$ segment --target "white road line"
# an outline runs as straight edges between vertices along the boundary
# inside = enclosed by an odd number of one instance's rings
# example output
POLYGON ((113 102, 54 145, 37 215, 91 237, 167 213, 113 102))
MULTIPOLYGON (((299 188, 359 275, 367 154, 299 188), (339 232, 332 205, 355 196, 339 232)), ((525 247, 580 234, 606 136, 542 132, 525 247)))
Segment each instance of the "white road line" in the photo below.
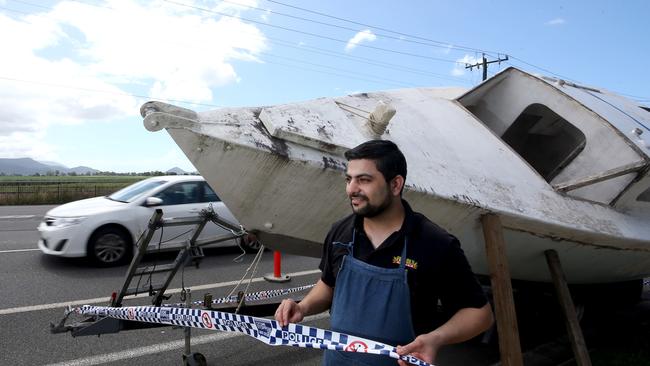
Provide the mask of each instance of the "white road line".
MULTIPOLYGON (((92 366, 111 362, 115 362, 158 353, 184 348, 184 340, 173 341, 116 352, 104 354, 46 365, 47 366, 92 366)), ((215 342, 236 337, 244 337, 245 335, 241 333, 229 332, 219 332, 219 333, 196 337, 192 337, 191 344, 193 346, 215 342)), ((303 323, 323 319, 330 316, 326 313, 316 315, 304 318, 303 323)))
MULTIPOLYGON (((154 345, 130 349, 122 351, 104 354, 83 358, 76 359, 48 365, 46 366, 89 366, 120 361, 153 354, 184 348, 184 340, 179 340, 154 345)), ((245 335, 241 334, 224 332, 220 333, 196 337, 192 337, 191 344, 194 346, 218 341, 245 335)))
MULTIPOLYGON (((74 306, 98 303, 109 303, 109 296, 104 297, 73 301, 38 305, 0 309, 0 315, 4 315, 52 309, 63 308, 70 306, 74 306)), ((229 282, 224 282, 192 286, 186 286, 193 291, 226 287, 235 285, 240 281, 227 281, 229 282)), ((320 273, 320 270, 309 270, 287 274, 291 277, 297 277, 310 275, 320 273)), ((148 297, 147 293, 125 297, 125 300, 148 297)), ((181 288, 176 288, 174 289, 168 289, 165 294, 181 293, 181 288)), ((265 281, 263 277, 257 277, 252 280, 252 282, 261 282, 265 281)))
POLYGON ((34 251, 38 251, 41 249, 35 248, 33 249, 24 249, 8 250, 4 250, 0 251, 0 254, 7 253, 23 252, 34 251))
POLYGON ((0 220, 5 219, 21 219, 32 218, 36 216, 37 215, 10 215, 6 216, 0 216, 0 220))

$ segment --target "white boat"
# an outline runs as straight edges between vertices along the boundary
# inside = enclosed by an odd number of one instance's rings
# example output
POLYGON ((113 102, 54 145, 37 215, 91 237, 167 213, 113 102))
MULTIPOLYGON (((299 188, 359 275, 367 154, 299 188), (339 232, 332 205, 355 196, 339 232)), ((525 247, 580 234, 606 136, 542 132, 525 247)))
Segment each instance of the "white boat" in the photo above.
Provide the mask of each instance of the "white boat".
POLYGON ((470 90, 455 88, 415 88, 366 93, 268 107, 226 108, 199 113, 160 102, 148 102, 141 107, 145 127, 151 131, 165 129, 247 229, 257 232, 263 243, 310 246, 317 254, 332 223, 351 212, 344 190, 345 150, 372 138, 390 139, 400 145, 409 165, 404 195, 414 208, 458 237, 475 273, 488 274, 480 216, 494 212, 501 217, 512 279, 550 281, 544 250, 557 250, 569 283, 605 283, 637 279, 650 275, 650 109, 614 93, 530 74, 511 67, 470 90))

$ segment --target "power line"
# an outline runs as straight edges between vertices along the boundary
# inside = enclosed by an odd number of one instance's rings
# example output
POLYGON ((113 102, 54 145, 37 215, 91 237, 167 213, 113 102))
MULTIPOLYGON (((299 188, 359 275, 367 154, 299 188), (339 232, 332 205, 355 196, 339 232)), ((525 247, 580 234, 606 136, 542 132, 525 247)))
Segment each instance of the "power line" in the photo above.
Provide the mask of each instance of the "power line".
MULTIPOLYGON (((369 81, 375 83, 382 83, 402 86, 415 86, 414 84, 371 75, 333 67, 302 60, 295 59, 283 56, 276 55, 266 52, 262 52, 260 53, 270 57, 283 58, 295 62, 334 70, 359 75, 364 75, 374 79, 361 78, 351 75, 337 74, 329 72, 325 74, 340 76, 349 79, 353 79, 365 81, 369 81)), ((313 72, 324 72, 320 70, 304 69, 313 72)), ((281 63, 277 62, 266 62, 272 64, 282 65, 281 63)), ((116 11, 116 9, 103 7, 102 8, 116 11)), ((34 5, 26 2, 20 1, 28 5, 34 5)), ((258 38, 264 39, 265 38, 252 35, 258 38)), ((426 73, 426 71, 418 70, 422 73, 426 73)), ((278 41, 283 42, 285 41, 275 39, 278 41)), ((87 4, 82 2, 82 4, 90 5, 92 4, 87 4)), ((343 57, 347 55, 339 54, 343 57)), ((348 56, 349 59, 354 56, 348 56)), ((377 62, 377 64, 381 64, 381 62, 377 62)), ((408 67, 403 69, 408 70, 408 67)), ((69 46, 75 48, 79 47, 69 46)), ((286 47, 292 47, 291 45, 286 47)), ((298 47, 294 47, 297 48, 303 50, 298 47)), ((411 69, 410 72, 414 72, 411 69)), ((196 103, 194 103, 200 105, 202 104, 196 103)), ((439 75, 435 77, 440 77, 439 75)))
POLYGON ((335 16, 321 12, 289 4, 274 0, 266 0, 269 2, 306 12, 341 21, 365 27, 371 28, 415 39, 418 39, 436 44, 438 44, 440 47, 449 48, 471 52, 483 52, 487 54, 494 53, 502 53, 500 52, 496 52, 464 46, 459 46, 453 45, 447 42, 438 41, 424 37, 405 33, 377 26, 375 26, 344 18, 335 16))
MULTIPOLYGON (((261 37, 252 33, 247 33, 258 39, 265 39, 269 40, 273 43, 279 44, 283 46, 309 52, 329 55, 329 56, 377 66, 400 71, 427 76, 439 79, 449 80, 455 82, 461 81, 465 83, 469 83, 467 79, 435 73, 428 71, 396 64, 380 61, 373 59, 359 56, 349 55, 341 52, 333 51, 312 46, 305 46, 299 47, 292 45, 288 42, 277 38, 269 37, 261 37)), ((113 8, 87 3, 80 0, 72 0, 81 4, 85 5, 113 11, 119 11, 113 8)), ((52 10, 55 9, 34 4, 20 0, 11 0, 18 1, 24 4, 45 8, 52 10)), ((305 61, 295 61, 297 62, 310 63, 305 61)), ((399 85, 405 85, 402 81, 399 85)))
MULTIPOLYGON (((342 59, 346 59, 361 63, 369 64, 394 70, 406 72, 441 79, 457 82, 460 81, 467 83, 467 79, 445 75, 424 70, 386 62, 360 56, 350 55, 344 53, 311 46, 295 46, 290 42, 277 38, 265 36, 261 37, 256 34, 248 32, 246 33, 257 39, 268 40, 272 43, 281 45, 281 46, 314 53, 325 55, 342 59)), ((80 0, 72 0, 83 4, 98 7, 100 6, 84 2, 80 0)), ((245 6, 245 5, 230 1, 222 0, 224 2, 245 6)), ((100 7, 102 8, 116 11, 118 10, 108 7, 100 7)), ((264 9, 252 7, 254 9, 264 9)), ((272 56, 277 56, 275 55, 268 54, 272 56)), ((301 61, 307 63, 306 61, 301 61)))
MULTIPOLYGON (((239 19, 248 22, 292 32, 341 43, 347 44, 348 41, 340 39, 319 34, 312 33, 291 28, 272 24, 232 15, 192 5, 169 0, 164 0, 164 1, 172 4, 206 12, 228 17, 239 19)), ((386 52, 435 61, 458 64, 458 61, 434 57, 418 54, 390 49, 364 44, 358 44, 355 46, 386 52)))
POLYGON ((35 4, 20 0, 9 0, 11 1, 34 7, 50 10, 54 10, 54 8, 38 4, 35 4))
MULTIPOLYGON (((352 59, 356 59, 357 62, 365 61, 365 63, 383 67, 391 67, 395 70, 417 73, 418 74, 455 81, 460 80, 466 82, 466 80, 461 78, 455 78, 453 79, 444 75, 434 73, 426 71, 378 61, 369 58, 365 58, 357 56, 346 55, 342 53, 309 46, 307 47, 322 51, 316 53, 328 53, 333 57, 352 59)), ((292 59, 285 57, 262 52, 268 56, 289 59, 295 62, 303 63, 326 68, 331 68, 331 67, 308 62, 308 61, 292 59)), ((234 16, 185 4, 178 3, 171 1, 166 1, 173 4, 183 6, 189 7, 203 11, 206 11, 232 17, 234 16)), ((302 51, 306 49, 286 44, 287 42, 276 38, 266 37, 266 38, 275 42, 284 43, 283 46, 294 48, 302 51)), ((402 85, 414 85, 400 81, 396 81, 384 78, 367 75, 380 80, 386 80, 393 84, 402 85)), ((224 2, 240 5, 242 5, 231 1, 221 0, 224 2)), ((263 10, 264 9, 243 5, 254 9, 263 10)), ((336 70, 347 72, 351 72, 351 71, 333 68, 336 70)), ((256 23, 267 25, 266 23, 254 21, 256 23)), ((258 38, 264 39, 265 38, 252 35, 258 38)), ((315 52, 317 51, 307 50, 310 52, 315 52)), ((243 18, 235 17, 241 19, 243 18)))
MULTIPOLYGON (((286 44, 282 44, 282 40, 266 37, 274 43, 308 52, 312 52, 369 64, 381 67, 443 79, 467 82, 464 78, 455 78, 418 69, 411 68, 400 65, 383 62, 372 59, 349 55, 342 53, 310 46, 299 47, 286 44)), ((423 40, 429 43, 418 42, 424 45, 469 51, 491 52, 470 47, 460 46, 453 46, 448 43, 367 24, 288 4, 273 0, 267 0, 269 2, 326 17, 403 36, 423 40)), ((210 10, 186 4, 165 0, 166 2, 228 17, 236 18, 253 23, 268 26, 343 43, 347 43, 347 41, 289 28, 274 25, 210 10)), ((234 3, 238 5, 258 10, 324 25, 357 31, 351 28, 314 20, 261 8, 234 3)), ((453 63, 459 63, 458 61, 436 58, 361 44, 357 46, 418 57, 453 63)), ((508 55, 514 60, 544 72, 567 80, 577 82, 572 79, 528 62, 515 56, 508 55)), ((36 7, 53 10, 53 8, 20 0, 12 0, 12 1, 36 7)), ((81 4, 116 11, 112 8, 88 3, 78 0, 71 0, 81 4)), ((644 102, 650 99, 623 93, 617 93, 632 98, 645 98, 638 101, 644 102)), ((8 8, 0 7, 2 9, 21 14, 29 15, 29 13, 8 8)), ((214 105, 177 101, 183 103, 210 106, 214 105)), ((384 35, 379 36, 409 41, 401 38, 384 35)), ((292 59, 295 62, 310 63, 306 61, 292 59)), ((283 56, 268 54, 268 56, 282 58, 283 56)), ((336 74, 343 77, 350 78, 351 76, 336 74)), ((320 67, 329 67, 316 64, 311 64, 320 67)), ((309 69, 309 71, 322 72, 317 70, 309 69)), ((231 1, 222 0, 224 2, 235 3, 231 1)), ((338 69, 344 72, 350 71, 338 69)), ((389 83, 396 83, 394 80, 389 83)), ((396 82, 402 84, 404 82, 396 82)))
MULTIPOLYGON (((378 81, 383 81, 392 84, 402 86, 406 86, 415 87, 416 85, 409 83, 404 82, 376 76, 363 73, 354 72, 347 70, 338 68, 315 63, 308 62, 303 60, 294 59, 289 57, 275 55, 263 52, 259 52, 261 54, 272 57, 283 59, 294 62, 303 63, 308 65, 320 67, 330 69, 336 71, 349 73, 353 73, 355 75, 359 75, 375 79, 376 80, 366 79, 360 79, 360 80, 377 82, 378 81)), ((358 78, 355 76, 345 76, 351 78, 358 78)))
POLYGON ((131 93, 110 91, 87 88, 78 87, 60 84, 29 80, 0 76, 0 80, 33 84, 66 89, 85 91, 93 93, 108 94, 127 97, 135 97, 150 100, 157 100, 166 102, 179 103, 217 108, 221 108, 225 106, 203 103, 191 102, 183 100, 163 98, 156 98, 149 96, 140 95, 131 93))
POLYGON ((113 11, 115 11, 117 10, 110 7, 94 4, 89 3, 79 0, 70 0, 68 1, 72 1, 89 6, 106 9, 113 11))
POLYGON ((531 63, 525 61, 521 59, 514 56, 510 55, 511 58, 529 66, 537 69, 555 76, 565 80, 567 80, 575 83, 579 83, 579 82, 573 79, 563 76, 552 71, 535 65, 531 63))
MULTIPOLYGON (((228 0, 219 0, 223 3, 233 4, 251 9, 265 12, 290 18, 304 21, 335 28, 356 32, 361 31, 358 29, 344 26, 320 21, 299 16, 275 11, 274 10, 261 8, 228 0)), ((427 46, 448 49, 466 50, 466 48, 460 47, 454 47, 448 43, 428 41, 421 41, 410 39, 403 36, 398 37, 380 33, 374 33, 375 36, 385 38, 411 43, 427 46)), ((379 28, 372 26, 367 27, 372 28, 379 29, 379 28)))
MULTIPOLYGON (((576 80, 559 74, 545 68, 535 65, 517 57, 501 52, 488 51, 480 49, 464 46, 454 46, 449 43, 430 39, 428 38, 401 32, 340 17, 334 16, 333 15, 289 4, 275 0, 266 0, 268 2, 313 14, 365 27, 379 30, 403 36, 422 40, 433 43, 428 45, 467 51, 471 51, 484 53, 488 55, 495 52, 497 56, 489 55, 495 58, 500 58, 499 56, 503 54, 526 65, 563 79, 570 81, 577 82, 576 80)), ((650 98, 631 95, 617 92, 619 94, 633 98, 646 98, 638 100, 643 102, 650 101, 650 98)), ((408 41, 404 39, 399 38, 397 39, 408 41)), ((221 1, 230 2, 226 0, 221 1)), ((306 19, 309 21, 314 21, 312 20, 306 19)), ((276 13, 282 15, 284 14, 278 13, 276 13)), ((254 8, 259 10, 259 8, 254 8)))
POLYGON ((273 43, 281 46, 328 56, 341 59, 345 59, 365 64, 377 66, 398 71, 408 72, 409 73, 457 82, 457 81, 468 82, 468 79, 440 74, 420 69, 405 66, 397 64, 380 61, 374 59, 358 56, 349 55, 342 53, 325 49, 307 45, 301 46, 297 46, 285 41, 270 37, 266 38, 273 43))
POLYGON ((266 60, 263 62, 270 64, 278 65, 286 67, 302 69, 302 70, 320 73, 336 76, 363 81, 381 84, 385 82, 353 76, 346 75, 334 72, 331 72, 313 69, 301 66, 291 65, 281 63, 273 61, 266 60))
POLYGON ((16 13, 26 15, 31 15, 31 14, 26 12, 12 9, 0 6, 0 9, 16 13))

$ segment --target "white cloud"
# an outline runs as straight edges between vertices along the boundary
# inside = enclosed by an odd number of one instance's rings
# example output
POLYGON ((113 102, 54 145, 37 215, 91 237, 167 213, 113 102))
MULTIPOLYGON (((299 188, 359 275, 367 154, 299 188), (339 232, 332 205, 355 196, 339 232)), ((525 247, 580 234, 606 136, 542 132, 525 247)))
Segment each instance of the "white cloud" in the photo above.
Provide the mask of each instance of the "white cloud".
POLYGON ((361 31, 354 35, 348 42, 345 47, 345 50, 349 52, 350 51, 355 48, 362 42, 371 42, 376 40, 376 35, 370 30, 366 29, 366 30, 361 31))
POLYGON ((451 75, 456 76, 460 76, 464 75, 466 71, 465 66, 468 64, 474 64, 480 61, 480 59, 466 54, 463 58, 459 59, 457 59, 453 69, 451 71, 451 75))
POLYGON ((258 4, 256 0, 230 0, 226 1, 219 1, 211 10, 217 13, 223 13, 238 16, 242 12, 248 10, 252 7, 257 7, 258 4))
POLYGON ((265 22, 269 22, 269 18, 271 14, 271 10, 269 9, 267 9, 264 13, 260 15, 260 18, 265 22))
POLYGON ((546 22, 545 25, 553 26, 562 25, 566 23, 566 20, 562 18, 556 18, 546 22))
MULTIPOLYGON (((41 158, 52 155, 54 147, 43 145, 44 131, 53 124, 78 124, 137 115, 141 99, 129 94, 145 95, 151 98, 172 99, 196 102, 211 102, 213 88, 237 82, 238 76, 232 64, 234 60, 255 60, 258 53, 266 49, 266 39, 259 29, 234 18, 162 2, 141 3, 135 0, 107 0, 99 7, 72 1, 62 1, 46 12, 16 17, 0 13, 0 42, 3 46, 3 55, 0 60, 0 156, 28 156, 41 158)), ((219 10, 237 13, 248 8, 221 2, 219 10)), ((240 4, 255 5, 255 1, 238 0, 240 4)))
POLYGON ((44 131, 29 132, 15 131, 5 135, 0 135, 0 157, 9 158, 14 158, 31 157, 37 160, 47 160, 52 161, 58 159, 54 146, 42 142, 45 134, 44 131))

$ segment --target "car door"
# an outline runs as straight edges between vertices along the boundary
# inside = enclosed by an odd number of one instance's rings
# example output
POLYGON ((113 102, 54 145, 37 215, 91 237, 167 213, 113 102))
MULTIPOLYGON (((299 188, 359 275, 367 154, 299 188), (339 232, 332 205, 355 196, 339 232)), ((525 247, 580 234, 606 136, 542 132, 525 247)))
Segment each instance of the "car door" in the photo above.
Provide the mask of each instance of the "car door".
MULTIPOLYGON (((188 181, 175 183, 152 196, 162 200, 162 204, 155 207, 163 210, 163 215, 164 219, 177 218, 197 217, 202 209, 206 208, 207 204, 202 201, 202 181, 188 181)), ((162 228, 162 240, 160 240, 160 235, 156 235, 151 242, 150 246, 157 246, 159 242, 164 246, 182 242, 186 240, 196 226, 190 225, 185 226, 169 226, 162 228)))

